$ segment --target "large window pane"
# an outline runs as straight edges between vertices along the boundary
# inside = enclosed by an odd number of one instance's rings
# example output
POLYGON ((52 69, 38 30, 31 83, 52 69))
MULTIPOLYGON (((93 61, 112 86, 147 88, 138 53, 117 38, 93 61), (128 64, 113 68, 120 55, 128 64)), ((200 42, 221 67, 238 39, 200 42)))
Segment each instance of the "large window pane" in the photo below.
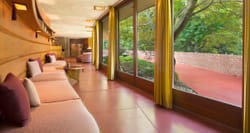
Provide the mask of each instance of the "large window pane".
MULTIPOLYGON (((137 76, 145 79, 153 81, 154 75, 154 51, 155 31, 155 7, 147 7, 146 9, 141 7, 138 8, 140 9, 137 15, 137 28, 138 26, 137 33, 137 76)), ((151 4, 155 2, 151 0, 151 4)))
POLYGON ((103 31, 102 36, 102 42, 103 40, 102 45, 103 43, 102 50, 102 64, 107 64, 108 50, 108 42, 109 44, 108 39, 109 39, 108 36, 109 38, 108 33, 108 17, 106 17, 102 22, 102 33, 103 31))
POLYGON ((192 0, 174 0, 174 35, 175 63, 175 84, 174 88, 187 92, 213 99, 238 106, 241 106, 242 92, 242 17, 242 1, 228 1, 206 0, 190 1, 192 0))
POLYGON ((131 74, 135 73, 134 72, 134 67, 133 50, 133 3, 131 3, 119 9, 119 47, 118 51, 119 61, 118 69, 119 71, 131 74))

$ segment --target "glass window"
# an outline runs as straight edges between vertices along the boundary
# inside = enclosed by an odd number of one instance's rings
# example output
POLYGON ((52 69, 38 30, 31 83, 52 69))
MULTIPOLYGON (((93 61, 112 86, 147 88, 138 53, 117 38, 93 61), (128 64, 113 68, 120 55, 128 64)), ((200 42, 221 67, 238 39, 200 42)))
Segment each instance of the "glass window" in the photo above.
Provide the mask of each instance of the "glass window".
POLYGON ((109 44, 108 39, 109 39, 108 32, 108 17, 106 17, 102 22, 102 42, 103 40, 102 45, 103 43, 102 50, 102 64, 106 64, 105 65, 107 64, 108 52, 108 42, 109 44))
POLYGON ((237 106, 241 106, 242 101, 242 22, 242 2, 238 1, 222 1, 218 2, 205 0, 200 0, 196 3, 190 0, 174 0, 174 45, 175 53, 174 57, 175 63, 175 73, 174 71, 175 79, 174 78, 175 84, 174 88, 190 93, 191 93, 237 106), (189 7, 196 7, 193 9, 189 7))
POLYGON ((118 60, 118 70, 129 74, 134 74, 134 70, 133 47, 133 34, 134 36, 133 29, 133 3, 131 3, 119 9, 119 13, 118 11, 119 17, 119 35, 118 56, 119 56, 118 60))
MULTIPOLYGON (((137 76, 145 79, 153 81, 154 75, 154 53, 155 33, 155 8, 154 6, 152 7, 139 6, 138 8, 139 8, 137 15, 137 76)), ((154 2, 153 0, 152 3, 154 2)))

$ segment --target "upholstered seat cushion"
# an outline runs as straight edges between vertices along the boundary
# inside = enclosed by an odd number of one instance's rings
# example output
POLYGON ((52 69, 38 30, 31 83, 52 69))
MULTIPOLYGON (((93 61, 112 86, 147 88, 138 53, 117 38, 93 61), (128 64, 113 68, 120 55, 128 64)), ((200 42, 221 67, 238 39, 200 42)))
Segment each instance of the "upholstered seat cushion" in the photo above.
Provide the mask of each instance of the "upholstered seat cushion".
POLYGON ((51 66, 58 67, 62 66, 62 67, 66 66, 66 61, 62 60, 56 60, 55 62, 51 63, 45 63, 44 66, 51 66))
POLYGON ((66 80, 67 78, 66 73, 63 71, 52 71, 54 72, 50 71, 52 72, 43 72, 43 73, 38 75, 31 78, 30 78, 33 82, 44 81, 59 80, 66 80))
POLYGON ((82 103, 80 99, 78 100, 72 100, 61 102, 47 103, 43 104, 38 108, 33 108, 31 111, 31 115, 32 119, 31 120, 25 127, 21 128, 12 127, 4 125, 0 125, 1 133, 98 133, 100 132, 97 124, 93 117, 82 103))
POLYGON ((64 71, 63 67, 59 68, 61 67, 49 66, 43 66, 44 73, 45 72, 54 72, 60 70, 60 71, 64 71))
POLYGON ((71 85, 68 81, 69 80, 57 80, 53 81, 48 81, 34 82, 35 85, 39 95, 40 99, 42 103, 56 102, 69 100, 78 99, 79 99, 79 97, 72 86, 71 85))

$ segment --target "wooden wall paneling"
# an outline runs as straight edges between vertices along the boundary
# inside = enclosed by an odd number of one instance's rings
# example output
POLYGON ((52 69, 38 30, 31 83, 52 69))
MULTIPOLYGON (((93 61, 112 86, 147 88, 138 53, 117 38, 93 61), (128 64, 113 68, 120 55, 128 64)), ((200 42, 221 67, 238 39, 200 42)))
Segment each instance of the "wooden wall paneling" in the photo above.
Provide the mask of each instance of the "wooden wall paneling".
POLYGON ((17 76, 18 76, 25 72, 26 70, 26 59, 24 58, 18 58, 18 59, 8 62, 4 64, 0 65, 0 77, 1 81, 3 81, 6 75, 10 72, 11 72, 17 76))
POLYGON ((0 32, 0 41, 1 39, 0 46, 0 60, 4 58, 6 58, 25 55, 30 53, 39 52, 43 51, 50 50, 50 46, 49 45, 35 44, 35 43, 20 39, 14 36, 11 36, 4 33, 0 32))
MULTIPOLYGON (((31 29, 30 26, 23 22, 23 20, 19 17, 21 16, 17 16, 17 20, 16 21, 12 21, 11 18, 11 8, 9 4, 4 0, 0 0, 0 24, 1 32, 3 28, 8 29, 6 30, 11 31, 12 35, 13 34, 19 35, 18 36, 29 40, 35 42, 50 45, 50 42, 48 42, 48 38, 43 36, 39 36, 38 34, 38 38, 35 37, 35 33, 36 29, 31 29)), ((30 23, 32 23, 31 21, 30 23)))
POLYGON ((19 16, 16 17, 18 17, 16 21, 12 21, 11 18, 11 8, 9 4, 4 0, 0 0, 0 81, 3 81, 7 73, 11 72, 18 76, 18 77, 22 78, 26 76, 26 63, 29 58, 35 58, 39 57, 43 59, 44 61, 45 55, 45 54, 49 52, 53 52, 60 56, 61 56, 61 47, 59 46, 52 46, 48 40, 48 38, 44 36, 38 36, 38 38, 35 37, 35 29, 30 28, 30 26, 22 21, 19 16))
POLYGON ((57 57, 61 58, 63 56, 62 53, 62 46, 51 46, 50 48, 50 52, 55 53, 57 57))

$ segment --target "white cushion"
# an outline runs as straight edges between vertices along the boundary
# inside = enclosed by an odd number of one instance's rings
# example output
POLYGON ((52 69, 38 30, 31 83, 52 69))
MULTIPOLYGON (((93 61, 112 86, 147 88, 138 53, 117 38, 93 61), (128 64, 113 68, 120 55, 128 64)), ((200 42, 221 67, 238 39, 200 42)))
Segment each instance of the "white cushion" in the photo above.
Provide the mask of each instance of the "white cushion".
POLYGON ((37 90, 34 84, 30 79, 26 78, 24 80, 24 87, 25 87, 29 97, 30 103, 31 106, 35 107, 40 105, 41 104, 39 96, 37 92, 37 90))
POLYGON ((30 76, 33 77, 42 73, 38 62, 36 61, 29 61, 28 63, 29 73, 30 71, 30 76))
POLYGON ((56 58, 55 55, 51 55, 49 56, 50 58, 50 62, 52 63, 56 62, 56 58))

